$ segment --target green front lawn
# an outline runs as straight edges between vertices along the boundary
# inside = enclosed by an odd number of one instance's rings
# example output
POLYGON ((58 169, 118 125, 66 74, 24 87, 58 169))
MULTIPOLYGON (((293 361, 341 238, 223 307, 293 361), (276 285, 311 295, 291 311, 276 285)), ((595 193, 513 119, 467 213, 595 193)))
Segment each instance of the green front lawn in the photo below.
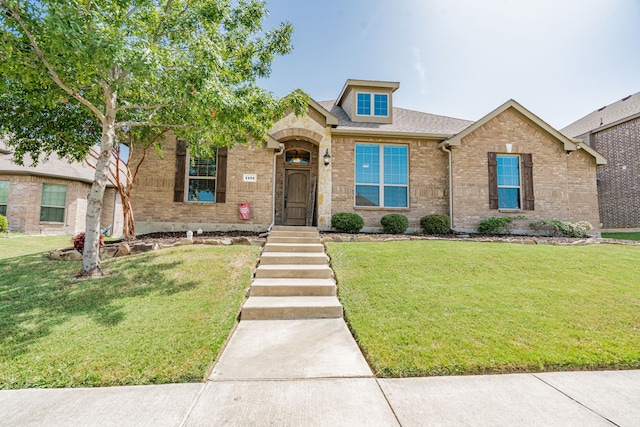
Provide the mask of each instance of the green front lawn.
POLYGON ((640 232, 616 232, 614 233, 602 233, 602 237, 604 238, 608 238, 626 240, 633 240, 640 241, 640 232))
POLYGON ((0 233, 0 262, 4 259, 13 258, 36 253, 46 254, 49 250, 72 247, 71 240, 72 236, 65 235, 61 236, 33 236, 17 233, 10 233, 7 238, 4 233, 0 233))
POLYGON ((102 261, 107 275, 99 279, 81 280, 72 278, 79 267, 79 262, 51 262, 41 254, 5 257, 5 240, 0 240, 4 259, 0 260, 0 388, 105 386, 109 385, 148 384, 201 381, 233 327, 260 248, 252 246, 204 246, 182 247, 102 261))
POLYGON ((329 243, 327 247, 338 282, 338 291, 350 328, 377 375, 382 377, 548 371, 554 370, 640 368, 640 246, 597 245, 577 247, 441 241, 403 241, 372 243, 329 243))

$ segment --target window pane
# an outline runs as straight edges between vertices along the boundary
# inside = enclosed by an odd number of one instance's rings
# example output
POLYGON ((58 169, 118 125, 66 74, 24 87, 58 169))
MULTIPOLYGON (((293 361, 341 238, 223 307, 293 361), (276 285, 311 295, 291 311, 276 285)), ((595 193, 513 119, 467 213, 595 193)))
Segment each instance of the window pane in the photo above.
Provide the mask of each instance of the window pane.
POLYGON ((356 185, 356 206, 379 206, 379 186, 368 186, 356 185))
POLYGON ((498 188, 498 207, 501 209, 520 209, 520 190, 517 188, 498 188))
POLYGON ((497 170, 498 186, 520 186, 519 163, 519 156, 497 156, 497 170))
POLYGON ((2 204, 6 205, 8 202, 9 182, 10 181, 0 181, 0 204, 2 204))
POLYGON ((58 185, 47 184, 43 184, 43 189, 41 203, 42 206, 53 207, 60 207, 64 208, 65 204, 66 196, 66 186, 58 185))
POLYGON ((6 216, 7 206, 6 204, 2 204, 4 205, 0 205, 0 215, 6 216))
POLYGON ((397 184, 406 185, 408 182, 408 150, 406 146, 384 146, 384 184, 397 184))
POLYGON ((384 201, 385 207, 408 207, 407 198, 407 187, 384 187, 384 201))
POLYGON ((374 97, 374 115, 379 116, 388 116, 388 95, 384 94, 375 94, 374 97))
POLYGON ((40 221, 47 222, 64 222, 64 208, 46 207, 41 207, 40 221))
POLYGON ((380 184, 380 147, 377 145, 356 144, 356 183, 361 184, 380 184))
POLYGON ((371 94, 357 93, 357 115, 371 115, 371 94))
POLYGON ((216 162, 213 160, 198 158, 191 158, 190 161, 189 175, 191 176, 216 177, 216 162))
POLYGON ((215 180, 209 179, 189 179, 188 197, 188 201, 211 202, 215 202, 215 180))

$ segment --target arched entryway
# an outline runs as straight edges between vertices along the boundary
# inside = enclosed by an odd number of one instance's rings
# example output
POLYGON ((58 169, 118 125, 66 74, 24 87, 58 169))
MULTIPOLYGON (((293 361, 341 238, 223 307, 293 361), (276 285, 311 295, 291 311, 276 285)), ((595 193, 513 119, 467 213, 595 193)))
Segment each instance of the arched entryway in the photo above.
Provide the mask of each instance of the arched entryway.
POLYGON ((301 226, 317 224, 316 215, 318 156, 318 145, 299 139, 284 141, 285 147, 283 154, 277 157, 276 174, 276 207, 275 224, 280 225, 301 226))

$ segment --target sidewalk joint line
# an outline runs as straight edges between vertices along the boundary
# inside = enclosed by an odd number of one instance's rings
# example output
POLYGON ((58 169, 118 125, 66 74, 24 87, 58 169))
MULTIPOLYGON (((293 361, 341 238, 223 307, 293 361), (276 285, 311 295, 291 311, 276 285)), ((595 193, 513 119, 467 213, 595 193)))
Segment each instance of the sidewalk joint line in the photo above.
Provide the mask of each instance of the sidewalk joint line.
POLYGON ((383 396, 387 404, 391 411, 399 426, 403 426, 402 425, 396 412, 383 389, 378 380, 378 378, 374 377, 375 382, 383 396))
POLYGON ((552 388, 557 391, 584 408, 617 427, 622 427, 613 421, 602 414, 584 404, 575 398, 571 396, 557 387, 544 380, 534 373, 532 376, 540 381, 546 385, 552 388))

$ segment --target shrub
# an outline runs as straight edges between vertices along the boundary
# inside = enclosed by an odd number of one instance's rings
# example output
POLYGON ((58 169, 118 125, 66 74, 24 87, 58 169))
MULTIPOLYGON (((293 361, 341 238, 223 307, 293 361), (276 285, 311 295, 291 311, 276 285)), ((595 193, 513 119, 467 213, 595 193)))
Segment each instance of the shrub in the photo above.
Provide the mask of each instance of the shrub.
MULTIPOLYGON (((73 244, 74 249, 81 253, 83 252, 85 240, 85 232, 80 232, 70 240, 73 244)), ((100 234, 99 246, 101 247, 104 246, 104 235, 100 234)))
POLYGON ((548 232, 553 236, 558 236, 582 238, 586 236, 588 231, 593 229, 592 225, 586 221, 571 222, 558 220, 542 220, 531 223, 530 226, 535 230, 548 232))
POLYGON ((3 215, 0 214, 0 232, 3 232, 8 229, 8 223, 7 218, 3 215))
POLYGON ((432 215, 427 215, 421 218, 420 224, 425 234, 448 234, 450 231, 450 219, 448 215, 440 214, 430 214, 432 215))
POLYGON ((491 217, 486 219, 479 222, 478 227, 478 232, 484 234, 509 234, 510 232, 509 228, 512 222, 516 220, 526 219, 524 216, 503 216, 501 217, 491 217))
POLYGON ((331 219, 331 227, 339 232, 348 233, 354 234, 359 232, 364 225, 364 220, 360 215, 353 213, 341 212, 333 215, 331 219))
POLYGON ((404 233, 407 229, 409 225, 407 217, 403 215, 399 214, 387 214, 381 218, 380 222, 382 226, 384 233, 393 234, 400 234, 404 233))

